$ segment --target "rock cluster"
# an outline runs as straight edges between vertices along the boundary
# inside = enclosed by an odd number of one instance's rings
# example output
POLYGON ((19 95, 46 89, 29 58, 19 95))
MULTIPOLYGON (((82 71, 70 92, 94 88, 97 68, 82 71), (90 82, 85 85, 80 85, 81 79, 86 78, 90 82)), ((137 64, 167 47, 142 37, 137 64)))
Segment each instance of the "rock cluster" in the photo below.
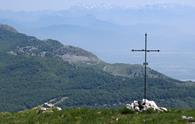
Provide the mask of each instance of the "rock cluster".
POLYGON ((192 116, 188 116, 182 115, 182 117, 180 117, 184 120, 190 121, 194 119, 192 116))
POLYGON ((41 112, 45 112, 49 110, 52 112, 54 112, 51 110, 55 110, 60 111, 63 109, 59 107, 58 107, 53 104, 49 103, 44 103, 44 104, 38 107, 38 110, 41 112))
POLYGON ((129 104, 126 105, 126 108, 130 110, 140 112, 144 111, 151 110, 162 112, 164 112, 168 111, 166 108, 162 107, 158 107, 154 101, 150 101, 146 99, 141 100, 143 101, 134 101, 133 103, 129 104))

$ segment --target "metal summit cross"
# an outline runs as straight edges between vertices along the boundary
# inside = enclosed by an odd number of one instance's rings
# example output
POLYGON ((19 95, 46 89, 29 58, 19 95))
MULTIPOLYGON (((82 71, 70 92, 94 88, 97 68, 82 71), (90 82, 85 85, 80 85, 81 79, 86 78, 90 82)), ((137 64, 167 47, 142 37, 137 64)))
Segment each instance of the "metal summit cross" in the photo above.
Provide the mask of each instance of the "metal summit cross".
POLYGON ((144 65, 144 72, 145 70, 144 77, 144 97, 145 101, 147 97, 147 83, 146 85, 147 81, 147 64, 148 66, 147 59, 147 53, 150 52, 160 52, 160 50, 148 50, 147 47, 147 33, 145 33, 145 49, 139 50, 132 49, 132 52, 145 52, 145 62, 143 63, 144 65))

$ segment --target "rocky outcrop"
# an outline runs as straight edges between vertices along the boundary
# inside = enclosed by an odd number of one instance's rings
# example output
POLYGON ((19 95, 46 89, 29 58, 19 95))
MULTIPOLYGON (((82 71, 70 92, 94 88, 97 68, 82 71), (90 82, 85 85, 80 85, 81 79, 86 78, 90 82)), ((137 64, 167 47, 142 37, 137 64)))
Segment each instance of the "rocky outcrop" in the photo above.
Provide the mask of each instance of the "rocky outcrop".
POLYGON ((93 64, 97 64, 101 62, 101 61, 98 57, 91 53, 83 49, 76 47, 65 45, 63 45, 57 41, 53 40, 47 40, 43 42, 37 39, 29 38, 25 44, 21 44, 19 47, 19 45, 15 48, 7 52, 8 53, 12 55, 24 55, 28 56, 51 57, 58 57, 62 59, 64 61, 71 63, 76 63, 93 64), (41 43, 36 43, 39 42, 41 43))
POLYGON ((43 112, 53 112, 53 110, 61 111, 63 109, 59 107, 54 105, 55 104, 48 103, 44 103, 44 104, 36 108, 38 111, 42 113, 43 112))
POLYGON ((130 104, 127 104, 126 107, 127 109, 138 112, 144 112, 142 111, 152 110, 160 112, 164 112, 168 111, 167 108, 162 107, 158 107, 154 101, 150 101, 146 99, 141 100, 143 101, 135 101, 130 104))
POLYGON ((194 117, 190 116, 187 116, 183 115, 181 116, 182 120, 190 121, 194 121, 194 117))
POLYGON ((91 53, 80 48, 75 47, 71 46, 65 46, 60 48, 54 51, 55 55, 61 58, 65 61, 69 62, 70 63, 82 63, 89 64, 87 63, 93 64, 97 64, 102 60, 98 59, 98 57, 91 53))

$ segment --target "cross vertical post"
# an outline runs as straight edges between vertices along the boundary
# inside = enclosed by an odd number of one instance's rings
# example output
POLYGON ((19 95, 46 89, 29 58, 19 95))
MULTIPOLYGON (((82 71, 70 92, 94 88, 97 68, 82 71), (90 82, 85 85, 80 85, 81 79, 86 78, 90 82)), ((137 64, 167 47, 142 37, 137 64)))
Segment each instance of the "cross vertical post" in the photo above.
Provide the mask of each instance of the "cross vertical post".
POLYGON ((144 65, 144 98, 146 101, 147 97, 147 64, 148 66, 147 59, 147 53, 150 52, 160 52, 160 50, 148 50, 147 47, 147 33, 145 33, 145 49, 138 50, 132 49, 132 52, 144 52, 145 54, 145 61, 143 65, 144 65))
POLYGON ((146 85, 147 79, 147 33, 145 33, 145 57, 144 70, 144 99, 146 99, 146 95, 147 83, 146 85))

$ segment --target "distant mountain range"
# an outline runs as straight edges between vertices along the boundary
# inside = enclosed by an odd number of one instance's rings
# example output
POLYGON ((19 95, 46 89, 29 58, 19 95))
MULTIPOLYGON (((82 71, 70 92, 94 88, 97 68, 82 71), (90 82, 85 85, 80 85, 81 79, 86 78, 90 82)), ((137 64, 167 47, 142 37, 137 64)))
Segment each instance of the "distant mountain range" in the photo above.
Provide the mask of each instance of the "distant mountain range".
POLYGON ((78 46, 94 53, 100 58, 111 63, 141 63, 143 60, 142 56, 138 54, 130 54, 130 49, 135 48, 142 48, 144 40, 143 35, 146 31, 149 35, 149 48, 157 48, 161 50, 161 52, 157 54, 151 54, 151 67, 175 78, 182 80, 194 80, 195 67, 194 66, 195 59, 194 55, 195 51, 194 49, 195 43, 194 31, 195 11, 194 7, 178 6, 161 6, 156 5, 152 6, 147 6, 139 8, 121 8, 115 7, 107 9, 103 8, 82 8, 82 6, 78 6, 60 11, 27 11, 29 12, 21 11, 12 11, 0 10, 0 23, 10 24, 17 28, 21 32, 38 37, 40 39, 45 39, 49 38, 58 40, 65 44, 76 46, 78 46))
MULTIPOLYGON (((139 65, 121 64, 123 63, 111 64, 105 62, 92 53, 80 48, 72 46, 64 45, 58 41, 50 39, 46 40, 40 40, 35 37, 26 35, 18 32, 16 29, 8 25, 0 25, 0 102, 0 111, 18 111, 34 107, 48 101, 57 102, 59 106, 64 107, 84 106, 93 107, 109 107, 122 105, 136 99, 142 99, 143 93, 143 66, 139 65)), ((149 98, 156 101, 163 106, 170 107, 194 108, 195 96, 195 86, 194 82, 184 82, 170 78, 152 69, 148 68, 148 84, 149 98)))

